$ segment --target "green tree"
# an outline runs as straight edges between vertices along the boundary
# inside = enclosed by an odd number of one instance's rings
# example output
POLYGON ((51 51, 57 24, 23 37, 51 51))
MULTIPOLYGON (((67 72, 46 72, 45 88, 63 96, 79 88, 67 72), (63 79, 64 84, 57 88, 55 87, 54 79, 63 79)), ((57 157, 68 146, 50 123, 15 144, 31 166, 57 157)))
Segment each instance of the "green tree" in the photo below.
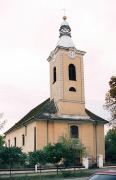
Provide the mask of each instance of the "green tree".
POLYGON ((0 114, 0 130, 3 128, 6 122, 7 121, 3 119, 3 115, 5 114, 1 113, 0 114))
POLYGON ((11 167, 9 168, 16 166, 21 166, 25 164, 26 155, 22 152, 21 148, 17 147, 0 147, 0 164, 1 168, 4 167, 11 167))
POLYGON ((113 128, 109 130, 105 137, 105 149, 106 157, 106 161, 115 161, 116 163, 116 128, 113 128))
POLYGON ((48 163, 52 163, 56 165, 58 165, 58 164, 61 160, 63 157, 63 152, 64 154, 63 150, 64 151, 63 147, 61 143, 57 143, 55 144, 51 145, 53 144, 48 144, 48 145, 44 147, 43 151, 45 152, 47 158, 46 159, 48 163))
POLYGON ((29 159, 29 163, 30 165, 34 165, 39 163, 40 164, 51 163, 58 167, 61 161, 66 165, 75 165, 76 160, 82 156, 86 154, 86 151, 84 146, 80 143, 79 139, 75 138, 61 137, 57 143, 53 144, 49 144, 42 149, 44 150, 33 151, 35 152, 29 152, 28 155, 29 159))
POLYGON ((72 164, 74 165, 78 163, 79 159, 83 156, 87 154, 86 151, 85 147, 80 143, 79 139, 75 138, 62 137, 59 139, 59 143, 61 143, 63 147, 63 152, 64 150, 63 155, 65 165, 72 165, 72 164))
POLYGON ((56 166, 60 163, 59 162, 63 161, 65 165, 71 165, 76 163, 77 158, 80 158, 80 156, 84 155, 86 151, 85 150, 84 146, 80 143, 79 139, 75 138, 61 137, 58 142, 59 143, 53 144, 49 144, 43 149, 45 153, 47 158, 47 162, 49 162, 55 164, 56 166))
POLYGON ((1 134, 0 136, 0 147, 2 147, 5 143, 4 138, 1 134))
POLYGON ((37 150, 39 151, 30 152, 28 153, 29 161, 30 166, 31 165, 35 165, 39 163, 40 165, 41 163, 41 165, 46 163, 46 155, 43 150, 37 150))
POLYGON ((111 112, 111 119, 110 124, 114 126, 116 126, 116 76, 112 76, 109 82, 110 89, 109 90, 106 95, 105 100, 105 108, 109 111, 111 112))

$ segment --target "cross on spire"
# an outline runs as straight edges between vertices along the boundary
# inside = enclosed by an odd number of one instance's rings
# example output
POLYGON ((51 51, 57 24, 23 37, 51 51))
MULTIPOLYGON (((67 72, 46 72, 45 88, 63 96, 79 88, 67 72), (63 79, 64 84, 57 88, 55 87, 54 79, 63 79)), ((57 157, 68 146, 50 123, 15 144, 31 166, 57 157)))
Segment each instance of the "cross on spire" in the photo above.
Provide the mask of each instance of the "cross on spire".
POLYGON ((66 14, 66 9, 64 9, 66 8, 62 9, 64 13, 63 20, 66 20, 67 19, 66 14))
POLYGON ((64 12, 64 16, 66 16, 66 9, 64 8, 61 10, 64 12))

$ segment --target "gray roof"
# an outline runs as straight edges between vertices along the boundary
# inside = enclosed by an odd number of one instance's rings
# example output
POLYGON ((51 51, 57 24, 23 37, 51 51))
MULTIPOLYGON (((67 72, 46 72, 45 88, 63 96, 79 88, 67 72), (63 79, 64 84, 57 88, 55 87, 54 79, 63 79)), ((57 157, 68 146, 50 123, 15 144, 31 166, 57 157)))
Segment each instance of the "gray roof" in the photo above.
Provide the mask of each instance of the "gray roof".
POLYGON ((57 114, 56 114, 58 110, 54 101, 55 100, 50 100, 50 98, 49 98, 43 102, 39 105, 33 109, 26 115, 20 120, 12 127, 4 133, 7 134, 15 129, 25 125, 30 122, 37 120, 64 120, 62 121, 70 120, 87 121, 89 121, 95 123, 108 123, 108 121, 96 115, 87 109, 85 109, 85 111, 87 115, 87 116, 83 117, 85 116, 70 116, 66 115, 62 116, 57 116, 57 114))

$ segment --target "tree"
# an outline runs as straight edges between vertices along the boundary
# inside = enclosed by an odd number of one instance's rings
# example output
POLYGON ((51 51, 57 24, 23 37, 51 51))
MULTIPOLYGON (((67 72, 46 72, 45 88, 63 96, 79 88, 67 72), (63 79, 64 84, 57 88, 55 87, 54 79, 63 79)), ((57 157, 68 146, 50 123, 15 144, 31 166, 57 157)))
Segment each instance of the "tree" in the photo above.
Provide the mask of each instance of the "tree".
POLYGON ((0 136, 0 147, 2 147, 5 143, 4 138, 1 134, 0 136))
POLYGON ((114 126, 116 126, 116 76, 112 76, 109 82, 110 89, 107 93, 105 99, 105 108, 111 112, 111 119, 110 124, 114 126))
POLYGON ((80 163, 77 161, 81 161, 79 159, 83 156, 87 154, 86 151, 85 146, 84 148, 83 144, 80 143, 79 139, 75 138, 62 137, 59 139, 59 143, 61 143, 63 147, 64 150, 62 151, 64 151, 63 156, 65 165, 72 165, 72 164, 74 165, 80 163))
POLYGON ((57 167, 58 165, 62 160, 64 164, 68 166, 69 165, 74 165, 76 164, 76 160, 81 156, 86 153, 84 146, 80 143, 79 139, 75 138, 61 137, 57 143, 53 144, 49 144, 45 147, 44 147, 43 151, 45 152, 47 158, 47 162, 49 162, 55 164, 57 167))
POLYGON ((113 128, 109 130, 105 137, 105 145, 106 159, 108 161, 112 161, 116 162, 116 128, 113 128))
POLYGON ((7 120, 3 120, 3 115, 5 114, 1 113, 0 114, 0 130, 3 128, 6 121, 7 120))
POLYGON ((17 147, 0 147, 0 165, 1 169, 3 167, 11 167, 9 168, 16 166, 20 166, 24 165, 26 157, 26 155, 22 152, 21 148, 17 147))
POLYGON ((39 151, 30 152, 28 153, 29 157, 29 164, 31 165, 35 165, 39 163, 40 165, 41 163, 41 165, 46 163, 46 155, 43 150, 37 150, 39 151))
POLYGON ((62 157, 63 159, 64 149, 61 143, 57 143, 55 144, 51 145, 53 144, 47 144, 49 145, 45 146, 43 150, 46 155, 46 159, 48 163, 53 163, 55 165, 59 165, 57 164, 61 161, 62 157))

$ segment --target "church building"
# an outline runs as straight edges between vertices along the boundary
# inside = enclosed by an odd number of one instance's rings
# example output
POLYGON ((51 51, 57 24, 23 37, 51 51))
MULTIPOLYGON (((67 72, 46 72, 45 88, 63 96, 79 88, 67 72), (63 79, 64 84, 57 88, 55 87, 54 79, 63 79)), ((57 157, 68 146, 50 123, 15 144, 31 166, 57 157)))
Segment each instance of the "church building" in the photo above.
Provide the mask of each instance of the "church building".
POLYGON ((71 38, 71 29, 67 21, 67 16, 63 16, 63 21, 60 27, 59 32, 59 40, 54 50, 50 54, 47 60, 50 66, 50 97, 42 103, 33 109, 5 133, 5 139, 7 147, 13 146, 17 146, 22 148, 24 152, 28 152, 37 150, 41 149, 49 143, 56 143, 61 136, 67 136, 73 138, 79 138, 81 143, 85 146, 88 153, 89 157, 91 157, 92 162, 96 162, 97 155, 101 154, 105 157, 104 132, 104 124, 108 122, 100 117, 96 115, 87 109, 85 107, 84 82, 83 59, 85 52, 77 49, 76 48, 71 38))

